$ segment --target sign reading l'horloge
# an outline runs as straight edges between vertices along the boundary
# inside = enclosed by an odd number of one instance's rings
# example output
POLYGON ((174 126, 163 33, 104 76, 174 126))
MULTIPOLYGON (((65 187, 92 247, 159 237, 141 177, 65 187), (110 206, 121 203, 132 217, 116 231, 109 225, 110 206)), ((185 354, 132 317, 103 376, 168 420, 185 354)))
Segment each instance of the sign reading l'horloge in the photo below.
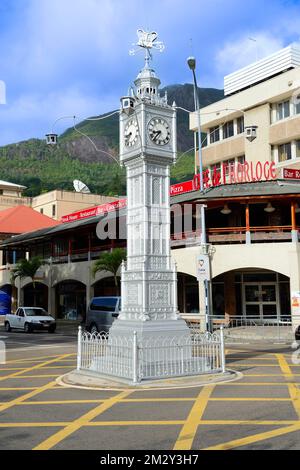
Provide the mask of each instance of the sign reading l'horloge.
MULTIPOLYGON (((259 161, 247 163, 246 161, 242 163, 235 163, 229 164, 225 162, 218 166, 214 166, 213 169, 207 169, 203 171, 203 185, 204 189, 208 189, 214 187, 227 184, 232 184, 273 180, 277 177, 275 166, 275 162, 271 162, 267 161, 263 163, 259 161)), ((200 189, 200 174, 196 174, 192 180, 182 183, 176 184, 171 186, 170 191, 171 196, 188 192, 195 191, 200 189)))

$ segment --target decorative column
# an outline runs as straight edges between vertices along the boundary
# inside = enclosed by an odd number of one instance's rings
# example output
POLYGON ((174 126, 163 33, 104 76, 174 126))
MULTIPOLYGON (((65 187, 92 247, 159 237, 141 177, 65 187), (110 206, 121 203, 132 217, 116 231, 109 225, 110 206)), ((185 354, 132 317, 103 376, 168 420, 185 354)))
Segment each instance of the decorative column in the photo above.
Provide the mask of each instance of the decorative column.
POLYGON ((249 208, 249 204, 246 204, 245 208, 245 212, 246 230, 246 244, 251 244, 251 240, 250 223, 250 217, 249 208))
POLYGON ((292 228, 291 233, 292 242, 297 243, 298 243, 298 232, 296 222, 296 221, 295 202, 293 200, 291 203, 291 224, 292 228))

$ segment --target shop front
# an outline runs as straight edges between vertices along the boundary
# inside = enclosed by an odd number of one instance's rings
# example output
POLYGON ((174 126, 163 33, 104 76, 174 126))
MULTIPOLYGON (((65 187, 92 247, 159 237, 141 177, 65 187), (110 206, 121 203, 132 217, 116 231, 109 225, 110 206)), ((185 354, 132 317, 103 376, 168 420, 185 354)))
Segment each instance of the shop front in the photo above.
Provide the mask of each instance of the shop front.
POLYGON ((78 281, 62 281, 56 285, 56 305, 57 319, 78 321, 80 322, 85 319, 86 309, 86 286, 82 283, 78 281))
POLYGON ((251 269, 240 271, 232 271, 219 275, 212 280, 212 292, 213 314, 218 316, 227 315, 231 317, 240 316, 247 318, 257 318, 262 320, 269 319, 289 319, 291 315, 290 294, 290 285, 289 278, 279 273, 265 270, 258 270, 251 269))

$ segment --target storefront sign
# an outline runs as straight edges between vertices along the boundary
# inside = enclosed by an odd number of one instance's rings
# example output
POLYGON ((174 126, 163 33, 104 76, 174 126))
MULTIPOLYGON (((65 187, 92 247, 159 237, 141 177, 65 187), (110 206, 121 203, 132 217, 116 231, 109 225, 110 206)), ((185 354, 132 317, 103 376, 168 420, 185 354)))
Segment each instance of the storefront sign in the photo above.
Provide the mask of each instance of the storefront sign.
POLYGON ((209 280, 210 278, 210 269, 209 256, 204 254, 203 255, 199 255, 197 258, 197 279, 198 281, 202 281, 209 280))
POLYGON ((78 220, 80 220, 91 217, 94 217, 98 215, 102 215, 106 213, 115 211, 122 208, 126 206, 126 199, 122 199, 101 205, 85 210, 78 211, 67 215, 62 217, 61 221, 62 223, 71 222, 78 220))
MULTIPOLYGON (((235 163, 229 164, 225 162, 219 166, 215 166, 212 171, 208 169, 203 171, 203 188, 207 189, 227 184, 232 184, 273 180, 277 178, 275 167, 275 162, 253 162, 235 163)), ((126 206, 126 199, 122 199, 110 203, 75 212, 62 217, 61 222, 63 223, 70 222, 100 215, 120 209, 126 206)), ((190 192, 200 190, 200 174, 196 174, 193 179, 182 183, 175 184, 170 186, 170 196, 173 196, 190 192)), ((289 172, 298 172, 300 177, 300 170, 286 170, 289 172)))
POLYGON ((285 179, 291 179, 300 180, 300 170, 298 169, 293 169, 283 168, 282 171, 282 178, 285 179))

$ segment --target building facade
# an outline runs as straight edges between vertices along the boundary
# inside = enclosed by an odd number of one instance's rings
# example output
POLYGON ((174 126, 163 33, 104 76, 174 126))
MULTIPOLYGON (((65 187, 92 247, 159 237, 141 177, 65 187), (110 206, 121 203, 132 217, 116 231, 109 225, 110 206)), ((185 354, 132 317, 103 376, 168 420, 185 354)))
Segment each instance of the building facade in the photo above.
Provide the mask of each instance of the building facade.
MULTIPOLYGON (((300 174, 297 170, 300 163, 299 145, 300 141, 300 55, 297 47, 282 51, 225 79, 225 98, 201 110, 202 129, 206 134, 203 151, 204 174, 204 192, 199 191, 199 174, 191 181, 171 186, 171 240, 172 256, 177 265, 178 279, 178 303, 180 312, 204 319, 206 308, 203 282, 197 281, 197 263, 200 252, 201 226, 199 204, 205 204, 206 232, 210 256, 209 313, 220 318, 236 317, 284 320, 292 318, 294 324, 300 323, 299 299, 300 293, 300 252, 299 241, 300 219, 300 174), (256 126, 256 139, 248 141, 245 128, 256 126)), ((50 262, 42 268, 37 281, 40 303, 59 318, 81 320, 92 295, 111 295, 115 293, 113 279, 109 273, 98 273, 94 279, 90 273, 93 262, 103 250, 110 250, 117 246, 126 246, 125 220, 126 213, 125 203, 89 213, 89 217, 74 214, 65 218, 65 223, 52 228, 17 236, 2 243, 1 248, 5 253, 16 251, 44 257, 50 262), (99 223, 107 232, 107 238, 99 238, 99 223)), ((26 303, 33 294, 30 279, 21 284, 21 298, 26 303)), ((9 283, 9 263, 0 271, 0 287, 9 283)), ((190 129, 197 132, 197 119, 193 112, 190 117, 190 129)))

